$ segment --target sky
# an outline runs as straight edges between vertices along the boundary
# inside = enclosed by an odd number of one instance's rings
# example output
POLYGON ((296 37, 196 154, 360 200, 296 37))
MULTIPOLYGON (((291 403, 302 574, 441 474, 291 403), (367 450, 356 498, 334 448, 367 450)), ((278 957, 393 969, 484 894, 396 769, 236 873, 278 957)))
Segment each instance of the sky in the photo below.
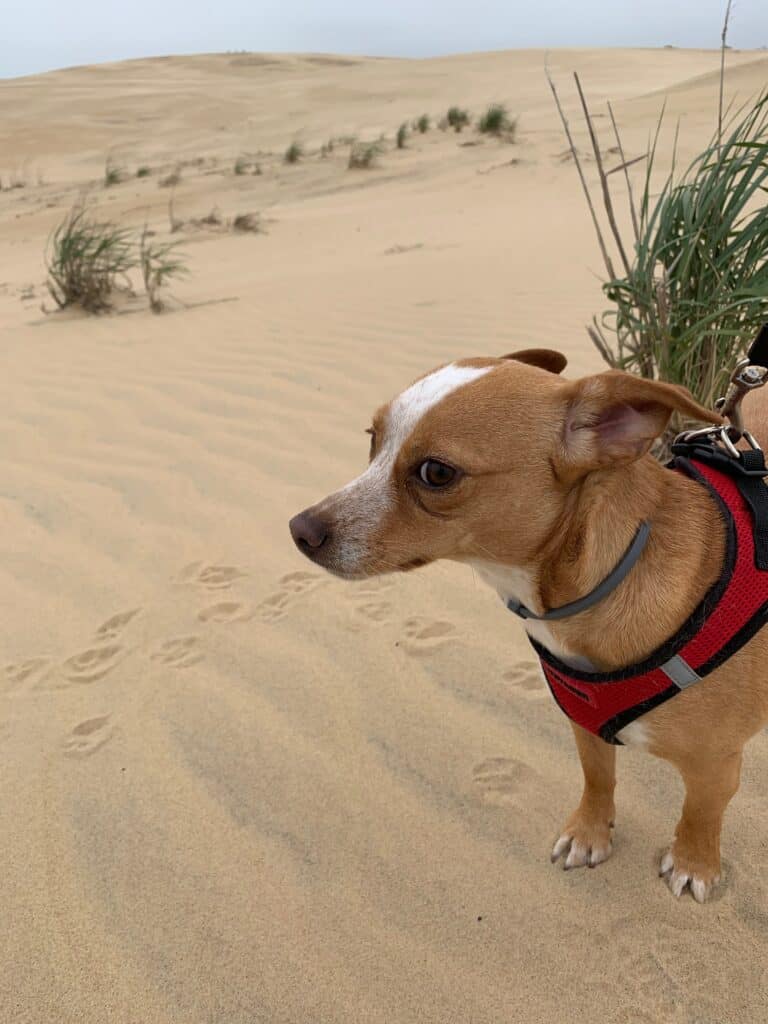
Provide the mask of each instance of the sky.
MULTIPOLYGON (((4 0, 0 29, 0 77, 12 77, 68 66, 156 55, 234 50, 337 53, 418 57, 470 51, 534 47, 595 46, 675 46, 717 48, 726 0, 463 0, 287 0, 4 0)), ((768 47, 768 0, 734 0, 729 41, 736 48, 768 47)))

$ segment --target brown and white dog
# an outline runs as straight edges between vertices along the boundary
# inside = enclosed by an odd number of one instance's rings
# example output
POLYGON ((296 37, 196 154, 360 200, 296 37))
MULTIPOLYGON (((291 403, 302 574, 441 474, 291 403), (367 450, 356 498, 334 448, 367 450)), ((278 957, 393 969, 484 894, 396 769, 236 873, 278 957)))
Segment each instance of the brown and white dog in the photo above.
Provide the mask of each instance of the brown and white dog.
MULTIPOLYGON (((501 358, 466 359, 444 366, 419 379, 374 415, 369 466, 356 480, 295 517, 289 526, 296 545, 316 564, 347 580, 416 568, 442 558, 469 564, 506 600, 517 599, 536 612, 566 604, 591 591, 618 563, 644 519, 652 523, 651 538, 630 576, 602 602, 571 619, 548 623, 525 621, 527 632, 570 666, 606 671, 641 661, 679 629, 720 574, 725 548, 725 527, 712 497, 699 483, 664 468, 647 452, 674 413, 713 423, 719 417, 698 405, 684 389, 612 370, 572 382, 559 378, 566 358, 549 350, 529 350, 501 358)), ((687 888, 703 902, 720 877, 720 829, 726 806, 738 789, 743 745, 768 720, 768 631, 763 631, 707 678, 623 729, 619 739, 674 763, 683 777, 686 795, 673 844, 661 860, 660 871, 677 897, 687 888)), ((553 846, 552 861, 564 858, 565 867, 596 866, 612 853, 616 748, 573 724, 584 775, 583 797, 553 846)), ((749 428, 760 443, 768 441, 768 409, 757 392, 744 404, 749 428)))

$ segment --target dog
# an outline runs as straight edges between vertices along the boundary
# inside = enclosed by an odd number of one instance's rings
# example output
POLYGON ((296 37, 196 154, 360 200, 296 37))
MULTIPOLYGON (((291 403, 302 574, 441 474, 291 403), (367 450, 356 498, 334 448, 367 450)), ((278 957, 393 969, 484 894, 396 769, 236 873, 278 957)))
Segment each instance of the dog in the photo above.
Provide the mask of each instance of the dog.
MULTIPOLYGON (((612 370, 570 382, 560 376, 567 359, 556 351, 531 349, 501 357, 462 359, 428 373, 375 413, 370 431, 370 464, 357 479, 291 519, 290 532, 300 551, 317 565, 348 581, 413 570, 442 558, 469 565, 511 606, 544 616, 596 590, 622 560, 643 523, 649 524, 648 540, 634 565, 609 593, 579 613, 556 620, 525 618, 529 639, 567 673, 621 673, 627 665, 640 664, 674 637, 717 588, 729 545, 727 525, 714 497, 698 480, 665 467, 648 452, 674 415, 711 424, 723 421, 680 387, 612 370)), ((721 878, 720 837, 724 811, 738 789, 744 744, 768 721, 768 632, 757 631, 730 657, 694 685, 674 688, 674 694, 618 730, 614 744, 571 721, 584 778, 583 796, 553 845, 551 859, 568 869, 601 864, 612 854, 616 742, 639 747, 673 764, 683 777, 685 798, 673 841, 660 860, 659 871, 676 897, 688 890, 699 903, 707 899, 721 878)), ((757 440, 768 440, 768 409, 757 391, 744 403, 748 427, 757 440)))

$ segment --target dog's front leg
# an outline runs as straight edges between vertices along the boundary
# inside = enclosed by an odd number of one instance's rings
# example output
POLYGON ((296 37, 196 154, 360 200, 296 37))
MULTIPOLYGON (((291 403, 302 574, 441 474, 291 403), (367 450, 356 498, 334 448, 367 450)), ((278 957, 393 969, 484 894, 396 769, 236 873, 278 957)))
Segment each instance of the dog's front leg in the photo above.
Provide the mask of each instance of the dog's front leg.
POLYGON ((676 761, 687 789, 681 817, 676 829, 676 837, 671 847, 661 859, 660 874, 665 877, 674 895, 679 897, 688 886, 697 902, 704 902, 720 878, 720 833, 725 810, 730 800, 739 788, 742 752, 738 751, 727 755, 714 756, 704 759, 676 761))
POLYGON ((584 788, 580 804, 568 820, 562 833, 554 845, 551 856, 553 863, 565 855, 564 869, 586 866, 593 867, 609 858, 612 851, 611 829, 614 823, 615 809, 614 801, 616 748, 572 722, 574 733, 584 775, 584 788))

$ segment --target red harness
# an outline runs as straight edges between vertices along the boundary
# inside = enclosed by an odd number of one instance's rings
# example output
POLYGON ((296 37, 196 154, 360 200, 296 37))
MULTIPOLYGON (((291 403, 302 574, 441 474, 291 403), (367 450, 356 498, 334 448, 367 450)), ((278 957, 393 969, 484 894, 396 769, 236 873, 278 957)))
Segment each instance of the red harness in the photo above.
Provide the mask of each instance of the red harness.
POLYGON ((671 469, 684 472, 707 487, 717 501, 726 526, 726 557, 721 576, 677 634, 641 663, 608 673, 583 672, 569 667, 531 638, 552 695, 566 715, 585 729, 611 743, 620 744, 616 734, 634 720, 673 697, 717 668, 749 641, 768 620, 768 566, 765 555, 768 491, 760 478, 741 478, 711 463, 696 457, 702 452, 688 450, 692 458, 678 457, 671 469))

